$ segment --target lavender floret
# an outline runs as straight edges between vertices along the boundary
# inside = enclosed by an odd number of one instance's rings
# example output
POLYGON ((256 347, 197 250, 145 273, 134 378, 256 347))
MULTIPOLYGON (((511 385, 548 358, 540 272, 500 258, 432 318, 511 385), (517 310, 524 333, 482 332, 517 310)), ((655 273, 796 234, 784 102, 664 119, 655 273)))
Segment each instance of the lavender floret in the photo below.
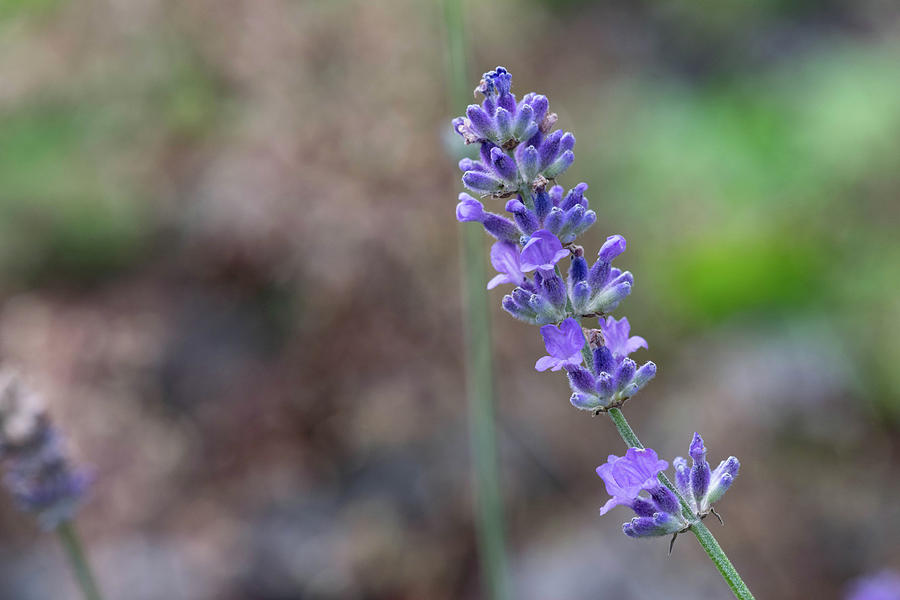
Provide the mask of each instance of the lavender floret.
POLYGON ((661 484, 658 478, 659 473, 667 468, 668 462, 659 459, 657 453, 648 447, 643 449, 629 448, 624 457, 609 455, 607 463, 597 467, 596 472, 604 482, 607 491, 611 497, 600 510, 601 515, 605 514, 614 507, 622 505, 632 508, 637 515, 632 521, 623 525, 623 532, 630 537, 651 537, 676 533, 685 529, 689 524, 682 516, 677 498, 670 490, 661 484), (639 496, 644 491, 649 492, 650 498, 639 496))
POLYGON ((564 367, 581 365, 582 361, 581 351, 585 343, 581 326, 573 319, 567 318, 559 326, 549 325, 540 328, 540 332, 543 338, 548 355, 540 358, 535 365, 535 370, 544 371, 548 370, 557 371, 564 367))

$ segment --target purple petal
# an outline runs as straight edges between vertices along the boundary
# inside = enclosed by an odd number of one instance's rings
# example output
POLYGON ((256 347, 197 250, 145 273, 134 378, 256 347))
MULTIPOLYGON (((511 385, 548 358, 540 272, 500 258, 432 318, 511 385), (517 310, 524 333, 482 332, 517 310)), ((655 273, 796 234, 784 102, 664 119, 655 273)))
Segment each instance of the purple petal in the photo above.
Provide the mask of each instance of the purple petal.
POLYGON ((487 285, 487 289, 490 290, 495 288, 500 285, 508 283, 516 283, 511 280, 509 276, 503 273, 497 275, 490 280, 487 285))
POLYGON ((629 338, 626 344, 625 349, 625 354, 629 354, 636 351, 640 348, 648 349, 648 345, 646 341, 643 337, 638 336, 634 336, 629 338))
POLYGON ((620 505, 627 504, 616 498, 610 498, 603 506, 600 510, 600 514, 601 516, 605 514, 615 507, 620 505))
POLYGON ((569 361, 578 356, 584 344, 584 338, 579 324, 573 318, 567 318, 560 326, 546 325, 540 328, 548 354, 564 361, 569 361))
POLYGON ((535 369, 540 372, 545 371, 555 366, 558 367, 552 370, 559 370, 558 366, 559 360, 551 356, 543 356, 536 361, 535 365, 535 369))
POLYGON ((513 243, 506 241, 498 241, 491 247, 490 257, 491 263, 496 270, 500 273, 508 275, 508 282, 518 285, 525 282, 525 277, 521 270, 518 246, 513 243))
POLYGON ((521 256, 522 270, 527 272, 537 269, 553 269, 554 265, 569 254, 568 250, 564 250, 557 236, 544 228, 533 233, 531 237, 522 250, 521 256))

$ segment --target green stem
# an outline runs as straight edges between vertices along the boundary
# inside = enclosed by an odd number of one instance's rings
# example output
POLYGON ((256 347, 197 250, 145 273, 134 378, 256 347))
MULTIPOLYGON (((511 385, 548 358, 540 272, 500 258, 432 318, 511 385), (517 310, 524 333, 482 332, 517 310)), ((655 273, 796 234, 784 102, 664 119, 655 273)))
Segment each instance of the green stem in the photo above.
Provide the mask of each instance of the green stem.
MULTIPOLYGON (((504 532, 504 522, 496 440, 492 348, 490 333, 490 314, 485 286, 486 278, 483 237, 481 227, 470 225, 462 228, 462 252, 466 321, 466 359, 468 408, 476 500, 476 526, 479 554, 483 574, 484 596, 493 600, 505 600, 509 597, 504 532)), ((448 67, 452 105, 461 107, 471 102, 466 65, 465 41, 462 0, 445 0, 445 13, 448 67)))
MULTIPOLYGON (((704 549, 735 596, 741 600, 753 600, 754 597, 721 547, 711 532, 693 513, 685 499, 664 473, 659 473, 659 480, 676 494, 683 509, 691 522, 690 530, 694 533, 700 544, 704 549)), ((628 446, 643 449, 644 447, 619 408, 614 408, 607 411, 622 438, 628 446)))
POLYGON ((102 600, 102 598, 86 556, 83 546, 73 524, 69 521, 65 521, 58 526, 56 530, 73 570, 85 600, 102 600))
POLYGON ((703 548, 731 589, 735 596, 741 600, 753 600, 754 596, 744 582, 711 532, 701 520, 691 525, 691 530, 695 535, 703 548))

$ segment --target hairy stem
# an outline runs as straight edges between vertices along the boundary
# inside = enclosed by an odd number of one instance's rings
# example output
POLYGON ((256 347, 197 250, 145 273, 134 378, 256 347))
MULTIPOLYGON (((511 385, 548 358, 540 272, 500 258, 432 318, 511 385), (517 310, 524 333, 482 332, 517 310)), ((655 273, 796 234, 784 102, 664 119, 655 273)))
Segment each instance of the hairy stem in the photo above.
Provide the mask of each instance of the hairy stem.
POLYGON ((84 549, 76 530, 70 521, 65 521, 58 526, 56 530, 81 590, 85 600, 103 600, 87 559, 84 549))
MULTIPOLYGON (((744 600, 753 600, 754 597, 721 547, 711 532, 693 513, 686 501, 681 494, 664 473, 659 473, 659 480, 675 493, 681 504, 683 512, 687 511, 691 524, 690 528, 737 599, 744 600)), ((614 408, 607 411, 622 438, 629 447, 644 448, 622 412, 619 408, 614 408)))
MULTIPOLYGON (((508 599, 506 555, 504 537, 504 522, 496 441, 493 371, 489 310, 485 288, 486 274, 482 233, 479 226, 462 227, 462 248, 466 337, 467 394, 469 399, 469 422, 476 500, 476 529, 479 553, 483 576, 484 597, 493 600, 504 600, 508 599)), ((471 101, 467 87, 469 81, 466 71, 466 58, 462 0, 444 0, 446 30, 448 69, 450 84, 450 96, 454 106, 464 106, 471 101)))

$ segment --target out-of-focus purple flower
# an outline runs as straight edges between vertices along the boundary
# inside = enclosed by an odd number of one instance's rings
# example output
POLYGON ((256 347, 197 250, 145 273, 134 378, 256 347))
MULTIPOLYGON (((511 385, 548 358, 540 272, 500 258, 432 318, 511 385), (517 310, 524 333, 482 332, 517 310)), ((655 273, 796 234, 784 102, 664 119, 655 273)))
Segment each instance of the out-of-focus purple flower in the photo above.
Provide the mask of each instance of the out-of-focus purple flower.
POLYGON ((14 373, 3 370, 0 374, 0 457, 5 467, 3 483, 21 508, 36 515, 43 528, 51 529, 74 516, 93 478, 88 471, 75 468, 70 464, 58 432, 51 424, 38 397, 24 386, 14 373))
POLYGON ((620 505, 630 506, 637 497, 641 491, 655 488, 659 483, 657 477, 659 473, 667 468, 668 464, 665 460, 661 460, 653 449, 647 448, 642 449, 634 448, 629 448, 623 458, 612 454, 608 458, 608 462, 596 468, 596 472, 604 482, 608 493, 611 497, 600 510, 601 515, 605 514, 614 507, 620 505))
POLYGON ((548 370, 557 371, 567 366, 576 366, 582 363, 581 351, 585 343, 581 326, 573 318, 568 318, 559 325, 544 325, 540 330, 547 351, 549 355, 541 357, 535 364, 535 370, 544 371, 548 370))
POLYGON ((508 241, 498 241, 492 245, 490 256, 491 263, 499 273, 487 283, 487 289, 493 289, 499 285, 509 283, 517 285, 523 285, 527 279, 521 269, 520 262, 520 251, 518 245, 508 241))
POLYGON ((900 572, 889 570, 885 570, 880 572, 862 577, 852 582, 848 589, 847 600, 900 600, 900 572))
POLYGON ((535 269, 552 270, 556 264, 565 257, 569 255, 569 251, 563 248, 558 238, 550 232, 542 229, 534 232, 524 247, 521 254, 521 262, 522 270, 526 272, 534 271, 535 269))
POLYGON ((710 513, 714 503, 719 501, 732 484, 740 469, 740 464, 737 458, 732 456, 722 461, 714 470, 710 470, 710 466, 706 459, 706 450, 701 436, 695 432, 689 450, 689 454, 692 458, 693 466, 688 468, 686 460, 680 456, 675 458, 673 462, 676 470, 675 482, 676 486, 689 503, 696 514, 701 517, 710 513))

